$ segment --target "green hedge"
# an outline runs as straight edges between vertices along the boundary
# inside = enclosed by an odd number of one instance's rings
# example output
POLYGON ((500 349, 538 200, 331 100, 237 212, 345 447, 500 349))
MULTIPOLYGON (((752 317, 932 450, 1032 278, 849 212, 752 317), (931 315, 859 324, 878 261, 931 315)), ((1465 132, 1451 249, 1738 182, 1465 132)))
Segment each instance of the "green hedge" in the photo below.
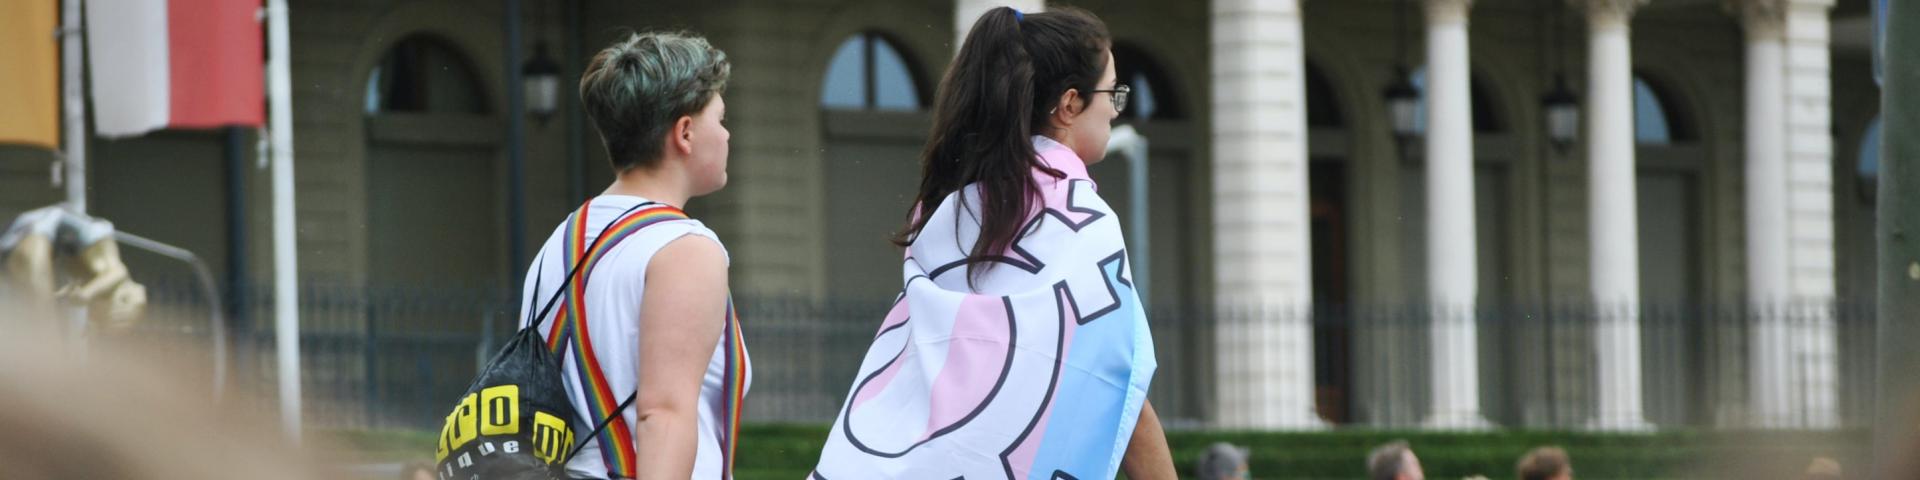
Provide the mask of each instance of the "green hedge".
MULTIPOLYGON (((1568 450, 1580 479, 1739 478, 1733 469, 1771 472, 1770 478, 1789 478, 1813 456, 1835 456, 1844 463, 1859 465, 1868 440, 1864 432, 1783 433, 1670 431, 1646 434, 1616 434, 1546 431, 1494 431, 1471 433, 1440 433, 1349 429, 1293 433, 1182 431, 1167 434, 1182 476, 1190 475, 1199 455, 1212 443, 1224 441, 1252 449, 1250 469, 1258 479, 1348 479, 1364 477, 1364 457, 1377 445, 1397 439, 1410 442, 1431 479, 1451 479, 1479 473, 1492 479, 1513 478, 1516 460, 1529 449, 1542 445, 1558 445, 1568 450)), ((742 455, 737 462, 737 479, 801 479, 817 460, 819 449, 827 434, 825 425, 750 425, 742 431, 742 455)))
MULTIPOLYGON (((1320 432, 1289 432, 1285 433, 1196 431, 1169 432, 1168 439, 1183 477, 1190 474, 1198 456, 1213 442, 1228 442, 1251 449, 1250 469, 1258 479, 1348 479, 1364 477, 1364 458, 1371 448, 1391 440, 1407 440, 1421 459, 1430 479, 1453 479, 1479 473, 1493 479, 1514 478, 1513 466, 1522 453, 1539 445, 1558 445, 1569 451, 1580 479, 1747 478, 1793 478, 1812 456, 1833 456, 1848 466, 1862 465, 1868 438, 1865 432, 1720 432, 1668 431, 1644 434, 1625 434, 1549 431, 1496 431, 1461 433, 1345 429, 1320 432)), ((741 480, 800 480, 814 466, 828 427, 821 425, 752 424, 743 428, 736 477, 741 480)), ((400 459, 431 455, 433 435, 416 432, 332 432, 335 441, 362 452, 357 458, 400 459), (415 442, 420 443, 419 449, 408 451, 415 442)))

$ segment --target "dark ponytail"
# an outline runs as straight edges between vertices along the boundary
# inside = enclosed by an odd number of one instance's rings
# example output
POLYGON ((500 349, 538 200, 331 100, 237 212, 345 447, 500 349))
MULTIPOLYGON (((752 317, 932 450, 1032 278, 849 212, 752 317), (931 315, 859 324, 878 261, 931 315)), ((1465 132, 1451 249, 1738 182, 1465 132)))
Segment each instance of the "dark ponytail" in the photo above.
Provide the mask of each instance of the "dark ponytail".
POLYGON ((1059 178, 1065 175, 1041 163, 1029 137, 1044 134, 1055 102, 1069 89, 1077 89, 1083 102, 1105 71, 1111 40, 1105 25, 1090 13, 1073 8, 1057 8, 1048 12, 1024 14, 1005 6, 988 11, 972 27, 937 90, 929 139, 921 156, 922 179, 914 205, 909 207, 907 227, 892 239, 897 246, 911 246, 932 214, 948 195, 977 182, 980 190, 980 234, 966 261, 974 276, 990 268, 992 259, 1001 255, 1019 238, 1021 225, 1041 194, 1031 172, 1037 168, 1059 178))

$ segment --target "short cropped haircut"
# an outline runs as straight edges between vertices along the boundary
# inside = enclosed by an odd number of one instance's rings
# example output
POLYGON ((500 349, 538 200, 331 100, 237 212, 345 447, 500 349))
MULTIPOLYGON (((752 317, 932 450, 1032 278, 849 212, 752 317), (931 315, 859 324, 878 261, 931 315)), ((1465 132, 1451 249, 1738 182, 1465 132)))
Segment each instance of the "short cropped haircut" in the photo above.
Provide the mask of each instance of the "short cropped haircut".
POLYGON ((672 32, 633 33, 598 52, 585 67, 579 87, 583 108, 602 138, 614 172, 619 173, 638 167, 651 167, 664 155, 665 138, 679 118, 695 114, 725 90, 731 68, 726 54, 698 35, 672 32))
POLYGON ((1530 451, 1521 458, 1516 467, 1520 480, 1546 480, 1554 477, 1570 467, 1570 460, 1566 452, 1562 448, 1548 446, 1536 448, 1530 451))
POLYGON ((1369 473, 1368 478, 1375 480, 1393 480, 1405 467, 1406 459, 1411 450, 1409 444, 1405 441, 1398 440, 1381 445, 1372 450, 1368 456, 1367 463, 1369 473))

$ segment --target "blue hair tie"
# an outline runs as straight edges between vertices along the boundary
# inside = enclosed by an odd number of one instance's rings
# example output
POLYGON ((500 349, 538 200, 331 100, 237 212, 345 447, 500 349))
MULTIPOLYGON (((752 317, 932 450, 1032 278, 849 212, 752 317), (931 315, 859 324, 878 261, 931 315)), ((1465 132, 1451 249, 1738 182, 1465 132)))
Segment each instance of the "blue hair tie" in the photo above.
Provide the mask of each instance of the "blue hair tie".
POLYGON ((1014 14, 1016 18, 1016 22, 1020 22, 1024 21, 1024 14, 1016 9, 1009 9, 1013 10, 1013 14, 1014 14))

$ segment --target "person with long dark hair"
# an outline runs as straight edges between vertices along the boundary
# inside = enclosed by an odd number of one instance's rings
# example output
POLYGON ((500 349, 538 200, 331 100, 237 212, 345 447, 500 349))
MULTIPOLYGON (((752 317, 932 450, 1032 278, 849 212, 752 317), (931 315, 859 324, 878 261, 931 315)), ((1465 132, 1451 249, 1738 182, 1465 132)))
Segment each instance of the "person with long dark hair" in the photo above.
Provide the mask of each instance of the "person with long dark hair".
POLYGON ((1117 85, 1109 32, 1094 15, 1071 7, 1030 14, 998 7, 976 21, 938 88, 931 134, 920 159, 923 169, 919 191, 894 242, 904 248, 903 290, 875 336, 834 425, 812 478, 1112 478, 1122 469, 1133 479, 1175 478, 1159 419, 1145 399, 1155 363, 1150 333, 1133 284, 1117 217, 1098 194, 1087 167, 1103 158, 1111 124, 1125 106, 1128 88, 1117 85))

